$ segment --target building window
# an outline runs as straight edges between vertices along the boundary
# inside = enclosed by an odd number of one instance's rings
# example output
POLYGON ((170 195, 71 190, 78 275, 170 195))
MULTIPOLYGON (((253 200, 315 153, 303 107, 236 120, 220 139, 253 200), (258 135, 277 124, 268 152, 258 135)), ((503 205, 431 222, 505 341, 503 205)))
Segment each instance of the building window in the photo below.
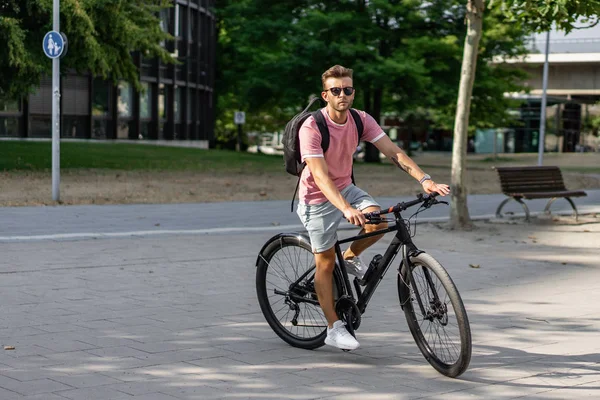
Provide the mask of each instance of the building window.
POLYGON ((20 103, 19 101, 11 100, 4 100, 0 99, 0 113, 5 112, 15 113, 20 111, 20 103))
POLYGON ((41 115, 35 115, 31 116, 30 123, 30 132, 29 136, 35 138, 47 138, 52 137, 51 133, 52 125, 51 116, 41 115))
POLYGON ((133 95, 133 90, 131 86, 128 82, 120 82, 118 88, 118 104, 117 102, 118 115, 119 117, 128 118, 132 117, 133 95))
POLYGON ((6 117, 0 116, 0 136, 17 137, 19 136, 19 117, 6 117))
POLYGON ((175 90, 174 107, 175 122, 181 122, 182 116, 182 88, 178 86, 175 90))
MULTIPOLYGON (((160 26, 163 31, 172 34, 171 26, 170 13, 171 8, 165 8, 160 10, 160 26)), ((164 46, 164 41, 163 44, 164 46)))
POLYGON ((94 116, 108 116, 110 108, 110 85, 106 81, 94 79, 93 84, 92 114, 94 116))
POLYGON ((87 132, 89 128, 89 118, 85 116, 69 116, 65 115, 62 119, 61 128, 61 137, 66 138, 87 138, 87 132))
POLYGON ((109 120, 101 119, 94 119, 93 122, 91 139, 106 139, 110 137, 109 133, 111 125, 109 120))
POLYGON ((168 115, 167 111, 168 107, 168 91, 164 84, 160 84, 159 87, 158 102, 158 106, 159 118, 163 120, 167 119, 168 115))
POLYGON ((146 82, 142 82, 142 90, 139 95, 140 97, 140 119, 150 119, 153 117, 152 112, 152 86, 146 82))

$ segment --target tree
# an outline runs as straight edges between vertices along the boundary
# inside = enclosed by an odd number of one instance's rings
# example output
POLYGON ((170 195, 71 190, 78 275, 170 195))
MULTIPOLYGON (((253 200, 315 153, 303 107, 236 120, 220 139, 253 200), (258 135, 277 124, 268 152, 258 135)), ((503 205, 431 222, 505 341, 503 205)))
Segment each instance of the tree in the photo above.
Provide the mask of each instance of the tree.
POLYGON ((471 224, 467 204, 467 197, 466 188, 464 184, 465 176, 469 116, 473 86, 477 61, 477 54, 482 33, 482 24, 485 5, 484 0, 468 0, 467 7, 467 34, 465 41, 456 113, 454 134, 451 179, 451 227, 470 228, 471 224))
MULTIPOLYGON (((477 62, 479 40, 482 35, 482 18, 485 5, 483 0, 467 0, 467 36, 465 40, 463 59, 463 69, 457 103, 453 148, 452 173, 451 171, 452 203, 450 221, 450 226, 455 229, 467 229, 471 227, 471 221, 468 211, 466 195, 467 191, 464 182, 466 163, 466 155, 467 135, 469 123, 469 115, 477 62)), ((589 22, 591 26, 597 24, 600 11, 600 0, 549 0, 542 2, 535 0, 510 0, 506 1, 492 0, 490 8, 499 9, 506 18, 506 23, 524 24, 529 30, 538 32, 549 30, 554 24, 559 29, 568 32, 576 27, 579 22, 589 22)))
MULTIPOLYGON (((219 32, 217 70, 217 118, 226 120, 218 126, 227 127, 230 119, 225 113, 235 109, 246 110, 249 123, 261 113, 268 112, 282 119, 271 119, 272 126, 284 126, 287 119, 305 105, 309 95, 321 92, 320 74, 335 63, 354 68, 357 91, 355 107, 364 109, 377 120, 386 112, 397 116, 417 114, 431 118, 434 126, 450 130, 456 108, 456 88, 459 79, 465 11, 461 0, 433 0, 426 2, 414 0, 351 0, 326 2, 313 0, 223 0, 218 3, 217 13, 219 32)), ((520 90, 516 80, 521 77, 516 70, 484 65, 480 68, 481 78, 475 87, 474 110, 480 125, 485 126, 505 117, 503 92, 520 90)), ((498 55, 515 55, 522 46, 524 32, 515 25, 491 31, 484 39, 485 46, 482 56, 486 60, 498 55)), ((379 162, 379 155, 374 145, 367 158, 379 162)), ((494 25, 500 13, 489 13, 490 23, 494 25)))
MULTIPOLYGON (((96 76, 109 77, 115 81, 122 79, 132 82, 139 88, 139 73, 134 62, 132 52, 138 51, 145 57, 157 57, 166 62, 174 62, 173 58, 163 44, 172 37, 161 29, 158 16, 160 11, 172 5, 168 0, 61 0, 60 28, 67 35, 70 51, 61 61, 61 71, 72 69, 82 73, 89 72, 96 76)), ((16 99, 28 93, 38 85, 41 77, 51 72, 51 62, 43 53, 41 45, 44 34, 52 28, 53 0, 0 0, 0 42, 4 44, 0 49, 0 97, 16 99)))

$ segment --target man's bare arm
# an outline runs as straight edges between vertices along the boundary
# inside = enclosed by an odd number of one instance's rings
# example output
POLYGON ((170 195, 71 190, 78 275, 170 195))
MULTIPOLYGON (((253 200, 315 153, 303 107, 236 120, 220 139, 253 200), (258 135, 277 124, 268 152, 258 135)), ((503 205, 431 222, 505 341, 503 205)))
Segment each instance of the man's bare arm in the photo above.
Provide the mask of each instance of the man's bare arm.
POLYGON ((422 179, 426 175, 411 158, 407 156, 405 152, 394 143, 391 140, 388 136, 384 136, 373 144, 399 168, 410 175, 418 181, 422 179))

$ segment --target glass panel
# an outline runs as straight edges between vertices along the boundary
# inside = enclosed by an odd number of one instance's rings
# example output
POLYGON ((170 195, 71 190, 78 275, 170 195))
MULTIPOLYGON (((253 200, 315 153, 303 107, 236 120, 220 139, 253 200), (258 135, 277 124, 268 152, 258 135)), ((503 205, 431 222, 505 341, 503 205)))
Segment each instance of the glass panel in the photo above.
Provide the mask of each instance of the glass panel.
POLYGON ((190 140, 194 140, 197 139, 197 128, 195 123, 191 123, 189 124, 188 125, 188 132, 189 138, 190 140))
POLYGON ((73 116, 63 116, 61 127, 61 137, 83 138, 87 138, 87 129, 89 129, 88 123, 89 121, 88 117, 81 116, 77 117, 73 116))
POLYGON ((118 104, 117 102, 118 116, 120 117, 124 117, 128 118, 132 116, 132 112, 133 90, 131 86, 128 82, 120 82, 118 88, 118 104))
POLYGON ((162 30, 169 33, 173 33, 171 29, 170 18, 171 7, 163 9, 160 12, 160 26, 162 30))
POLYGON ((182 95, 182 88, 178 87, 175 89, 174 108, 175 120, 176 122, 180 122, 182 117, 182 105, 181 101, 182 95))
POLYGON ((193 106, 192 108, 193 99, 195 91, 193 89, 189 89, 187 90, 186 109, 186 117, 188 121, 192 121, 192 112, 193 106))
POLYGON ((51 116, 32 116, 30 122, 30 132, 29 137, 42 138, 47 138, 51 137, 51 116))
POLYGON ((198 25, 197 18, 197 11, 191 9, 189 10, 190 16, 190 20, 188 26, 188 40, 194 44, 197 40, 198 25))
POLYGON ((0 117, 0 136, 9 137, 16 137, 20 136, 19 133, 19 117, 0 117))
POLYGON ((150 59, 142 56, 141 61, 141 76, 148 76, 155 77, 156 73, 156 67, 155 69, 156 64, 156 60, 154 59, 150 59))
POLYGON ((106 116, 109 114, 110 104, 110 85, 108 82, 94 79, 93 84, 92 114, 92 115, 97 116, 106 116))
POLYGON ((158 106, 159 118, 162 119, 166 119, 167 117, 168 99, 168 91, 164 84, 160 84, 159 87, 158 102, 158 106))
POLYGON ((152 112, 152 86, 146 82, 142 82, 142 86, 143 90, 139 93, 140 99, 140 119, 150 119, 153 117, 152 112))
POLYGON ((176 69, 176 79, 182 81, 186 81, 185 66, 177 66, 176 69))
POLYGON ((117 128, 117 139, 129 139, 130 137, 130 132, 133 132, 133 121, 119 121, 117 128))
POLYGON ((147 139, 151 137, 150 128, 151 130, 151 123, 149 122, 141 122, 140 125, 140 134, 139 139, 147 139))
POLYGON ((20 110, 20 101, 14 100, 4 100, 0 99, 0 112, 19 112, 20 110))
POLYGON ((184 127, 184 124, 180 123, 176 123, 178 124, 175 124, 175 129, 174 138, 172 139, 185 140, 185 136, 183 131, 184 127))
POLYGON ((108 132, 110 127, 109 122, 108 120, 101 120, 95 119, 94 118, 93 123, 91 138, 94 139, 106 139, 108 136, 108 132))
POLYGON ((185 27, 186 7, 181 7, 178 3, 175 8, 176 17, 175 20, 175 36, 184 38, 186 32, 185 27))

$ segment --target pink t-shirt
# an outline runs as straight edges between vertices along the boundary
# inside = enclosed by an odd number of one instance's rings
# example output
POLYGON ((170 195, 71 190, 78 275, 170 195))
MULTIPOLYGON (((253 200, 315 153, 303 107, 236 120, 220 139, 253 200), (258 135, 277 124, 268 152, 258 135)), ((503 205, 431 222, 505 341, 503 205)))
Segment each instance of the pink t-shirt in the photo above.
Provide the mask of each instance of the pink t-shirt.
MULTIPOLYGON (((324 154, 321 145, 321 135, 313 116, 306 119, 299 131, 301 157, 303 161, 307 158, 316 157, 324 157, 327 164, 329 176, 340 191, 352 183, 351 174, 352 176, 353 155, 358 145, 358 133, 354 119, 348 111, 348 119, 343 125, 333 122, 328 115, 325 108, 320 110, 324 115, 330 135, 330 143, 328 149, 324 154)), ((306 167, 302 172, 299 190, 300 204, 319 204, 329 201, 316 184, 310 169, 306 167)), ((363 111, 357 111, 362 120, 364 128, 361 140, 373 143, 385 135, 382 129, 372 117, 363 111)))

